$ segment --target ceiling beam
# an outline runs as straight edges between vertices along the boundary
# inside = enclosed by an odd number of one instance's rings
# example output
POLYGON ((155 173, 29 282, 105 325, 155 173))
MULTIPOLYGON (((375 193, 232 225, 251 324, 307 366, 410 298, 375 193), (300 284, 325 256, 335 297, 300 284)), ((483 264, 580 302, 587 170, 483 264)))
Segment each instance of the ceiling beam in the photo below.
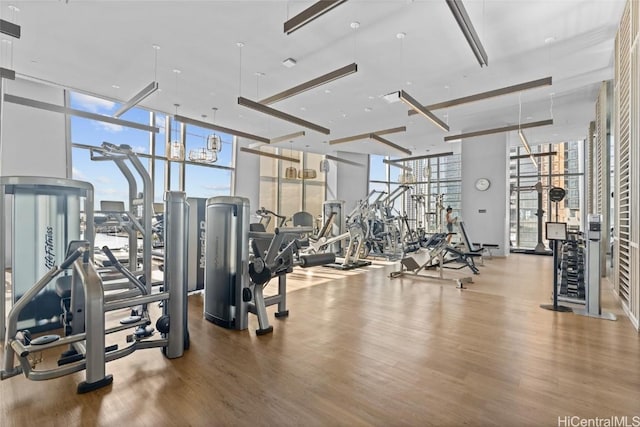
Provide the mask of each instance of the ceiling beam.
POLYGON ((488 67, 488 56, 482 45, 471 21, 461 0, 445 0, 455 18, 462 32, 473 52, 481 67, 487 65, 488 67))
POLYGON ((19 39, 21 36, 21 27, 14 23, 5 20, 0 18, 0 33, 19 39))
POLYGON ((334 8, 347 1, 348 0, 323 0, 315 3, 306 9, 291 18, 284 23, 284 32, 288 35, 301 28, 334 8))
POLYGON ((443 153, 433 154, 428 155, 424 155, 394 159, 386 159, 382 161, 385 163, 396 163, 409 161, 420 160, 429 158, 442 157, 449 156, 455 154, 452 152, 447 152, 443 153))
POLYGON ((364 165, 360 163, 345 159, 337 157, 330 155, 325 155, 326 159, 347 164, 354 165, 352 166, 364 167, 364 165))
POLYGON ((179 122, 217 131, 244 138, 265 143, 267 144, 271 142, 269 139, 233 129, 224 127, 201 121, 178 115, 174 115, 174 119, 179 122))
POLYGON ((15 80, 15 71, 13 70, 1 67, 0 68, 0 78, 5 78, 11 80, 15 80))
POLYGON ((158 82, 154 81, 148 85, 123 104, 120 107, 113 115, 113 117, 118 118, 153 93, 158 90, 158 82))
POLYGON ((4 94, 4 100, 7 102, 58 113, 67 114, 75 116, 118 125, 131 128, 157 133, 159 132, 159 128, 154 126, 145 125, 138 123, 115 118, 85 111, 74 109, 30 99, 8 94, 4 94))
POLYGON ((296 158, 288 157, 276 154, 265 152, 259 150, 251 149, 246 147, 242 147, 241 146, 240 151, 267 157, 283 160, 292 162, 296 163, 300 163, 300 160, 296 158))
POLYGON ((356 135, 337 139, 331 140, 329 142, 330 145, 349 142, 366 139, 369 139, 371 134, 383 135, 401 132, 406 132, 406 126, 402 126, 400 127, 392 128, 383 130, 356 135))
POLYGON ((266 98, 259 101, 260 104, 268 105, 288 98, 299 94, 308 90, 310 90, 322 85, 333 81, 351 74, 357 72, 358 68, 356 62, 323 75, 291 88, 266 98))
POLYGON ((279 143, 279 142, 291 140, 302 136, 305 136, 305 131, 299 131, 297 132, 285 135, 279 137, 271 138, 269 143, 272 144, 279 143))
POLYGON ((421 105, 418 101, 403 90, 399 90, 398 95, 399 99, 412 108, 416 113, 420 114, 429 120, 438 127, 442 130, 449 131, 450 129, 448 125, 436 116, 428 109, 421 105))
POLYGON ((243 97, 238 97, 237 100, 238 104, 245 107, 250 108, 257 111, 298 125, 304 127, 311 129, 324 134, 330 134, 330 130, 326 128, 313 123, 291 115, 243 97))
MULTIPOLYGON (((484 92, 455 99, 425 106, 429 110, 436 110, 478 101, 513 93, 523 91, 540 87, 552 85, 552 77, 545 77, 547 78, 538 79, 523 83, 484 92)), ((409 110, 409 115, 417 114, 416 110, 409 110)))
POLYGON ((470 132, 457 135, 444 136, 444 141, 448 142, 480 136, 492 134, 501 133, 523 129, 543 126, 552 125, 553 123, 553 119, 546 120, 535 122, 525 123, 503 127, 470 132))
POLYGON ((379 142, 409 155, 413 154, 412 153, 411 151, 392 142, 374 133, 373 133, 369 135, 369 138, 379 142))

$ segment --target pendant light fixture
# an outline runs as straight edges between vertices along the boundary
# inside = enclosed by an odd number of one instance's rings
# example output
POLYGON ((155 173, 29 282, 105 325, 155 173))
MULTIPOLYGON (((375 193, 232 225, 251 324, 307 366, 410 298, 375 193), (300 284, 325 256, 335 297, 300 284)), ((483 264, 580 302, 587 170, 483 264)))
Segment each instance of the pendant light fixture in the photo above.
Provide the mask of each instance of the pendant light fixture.
MULTIPOLYGON (((208 136, 206 145, 207 149, 213 152, 217 153, 222 150, 222 140, 218 134, 215 133, 208 136)), ((218 109, 217 107, 213 107, 213 122, 215 125, 216 118, 216 114, 218 109)))
MULTIPOLYGON (((177 126, 175 126, 173 130, 175 131, 175 138, 171 142, 169 147, 170 151, 168 156, 169 160, 174 161, 183 161, 185 157, 185 148, 183 143, 180 139, 178 132, 177 126)), ((180 104, 176 103, 174 105, 176 111, 176 115, 177 115, 180 104)))
MULTIPOLYGON (((297 175, 297 170, 292 164, 292 162, 290 162, 290 166, 285 169, 285 178, 288 179, 296 179, 297 175)), ((292 157, 293 156, 292 151, 292 147, 293 143, 291 140, 290 157, 292 157)))

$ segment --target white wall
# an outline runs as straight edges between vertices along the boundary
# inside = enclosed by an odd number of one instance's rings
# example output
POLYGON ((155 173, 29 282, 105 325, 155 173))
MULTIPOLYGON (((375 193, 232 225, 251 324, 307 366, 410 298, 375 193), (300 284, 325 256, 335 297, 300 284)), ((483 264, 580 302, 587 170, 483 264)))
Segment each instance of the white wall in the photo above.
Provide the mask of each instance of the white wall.
POLYGON ((260 197, 260 156, 240 151, 240 147, 246 147, 254 142, 243 138, 237 138, 236 151, 236 164, 233 195, 240 197, 247 197, 250 201, 250 208, 252 213, 259 209, 260 197))
POLYGON ((362 164, 362 167, 352 165, 340 162, 330 161, 330 170, 326 177, 327 181, 325 197, 325 200, 341 200, 345 201, 344 209, 346 215, 353 210, 359 200, 366 198, 368 191, 369 170, 368 165, 369 160, 368 155, 364 154, 344 152, 339 152, 334 156, 362 164))
MULTIPOLYGON (((62 114, 4 102, 3 101, 0 128, 0 176, 39 176, 61 178, 67 178, 68 166, 67 162, 66 127, 66 117, 62 114)), ((64 105, 64 93, 62 89, 22 80, 5 80, 3 82, 3 92, 9 94, 51 103, 58 105, 64 105)), ((10 235, 7 231, 4 237, 6 246, 5 261, 6 265, 10 265, 11 261, 10 235)), ((5 216, 6 225, 11 223, 11 212, 6 209, 5 216)))
MULTIPOLYGON (((10 103, 4 102, 3 109, 0 140, 1 144, 0 175, 5 176, 40 176, 62 178, 67 178, 67 169, 66 120, 65 115, 10 103)), ((62 89, 22 80, 9 81, 5 80, 5 93, 59 105, 64 105, 64 93, 62 89)))
POLYGON ((462 170, 462 211, 460 217, 465 223, 466 229, 472 242, 494 244, 500 244, 500 251, 492 251, 496 255, 505 257, 509 252, 509 146, 506 133, 462 140, 461 154, 462 170), (478 191, 475 187, 476 180, 480 177, 490 179, 491 187, 485 191, 478 191))

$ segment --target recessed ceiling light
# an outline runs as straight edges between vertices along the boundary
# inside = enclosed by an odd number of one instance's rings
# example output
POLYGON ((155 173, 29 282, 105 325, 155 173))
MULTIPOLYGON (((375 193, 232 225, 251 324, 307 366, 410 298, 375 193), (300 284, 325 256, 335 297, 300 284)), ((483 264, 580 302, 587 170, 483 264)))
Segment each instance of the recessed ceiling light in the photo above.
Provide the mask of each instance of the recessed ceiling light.
POLYGON ((119 89, 120 87, 119 85, 113 84, 111 87, 115 89, 119 89))
POLYGON ((406 84, 407 85, 412 85, 412 82, 411 81, 407 81, 406 84))
POLYGON ((406 33, 402 32, 400 32, 396 34, 396 38, 400 39, 404 39, 406 37, 406 33))
POLYGON ((180 74, 181 72, 181 70, 179 69, 173 69, 173 71, 172 69, 173 73, 180 74))
POLYGON ((376 98, 374 96, 370 95, 368 97, 369 100, 373 100, 376 98))
POLYGON ((369 112, 373 111, 373 109, 369 107, 365 107, 364 110, 365 112, 369 112))
POLYGON ((343 112, 341 115, 342 118, 346 118, 347 116, 347 114, 343 112))
POLYGON ((354 21, 350 23, 350 28, 354 29, 358 29, 360 25, 360 22, 356 21, 354 21))
POLYGON ((325 88, 324 93, 328 94, 331 93, 331 90, 329 89, 326 89, 325 88))
POLYGON ((255 72, 254 75, 258 77, 261 77, 266 75, 265 73, 261 72, 255 72))
POLYGON ((544 43, 546 44, 554 42, 556 39, 555 37, 551 36, 546 38, 545 37, 544 43))
POLYGON ((303 106, 301 107, 300 108, 301 111, 306 111, 306 107, 303 106))
POLYGON ((153 43, 152 48, 156 50, 160 50, 160 46, 156 44, 154 44, 153 43))
POLYGON ((294 59, 292 58, 288 58, 284 60, 283 59, 282 63, 284 67, 290 68, 294 67, 297 63, 298 62, 294 59))

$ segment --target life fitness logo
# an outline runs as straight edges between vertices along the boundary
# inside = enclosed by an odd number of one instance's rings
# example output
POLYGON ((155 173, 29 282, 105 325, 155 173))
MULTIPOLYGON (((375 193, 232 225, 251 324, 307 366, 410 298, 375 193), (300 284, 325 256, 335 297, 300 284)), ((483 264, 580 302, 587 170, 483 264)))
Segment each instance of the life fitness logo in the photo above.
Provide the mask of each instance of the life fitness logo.
POLYGON ((49 269, 53 268, 55 265, 54 241, 53 234, 53 227, 47 225, 46 229, 45 240, 44 254, 45 253, 44 259, 45 267, 49 269))

